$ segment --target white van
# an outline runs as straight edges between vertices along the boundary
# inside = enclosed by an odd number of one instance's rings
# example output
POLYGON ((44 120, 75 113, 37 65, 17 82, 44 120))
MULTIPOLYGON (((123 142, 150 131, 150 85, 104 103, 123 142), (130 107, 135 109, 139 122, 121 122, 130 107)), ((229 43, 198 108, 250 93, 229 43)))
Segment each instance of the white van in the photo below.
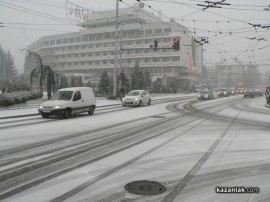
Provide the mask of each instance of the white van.
POLYGON ((89 115, 93 115, 96 107, 96 101, 94 93, 92 88, 88 87, 74 87, 72 88, 67 88, 61 89, 55 92, 49 101, 47 101, 41 104, 38 109, 39 114, 44 118, 47 118, 52 115, 58 116, 62 116, 65 118, 70 118, 74 113, 88 112, 89 115))

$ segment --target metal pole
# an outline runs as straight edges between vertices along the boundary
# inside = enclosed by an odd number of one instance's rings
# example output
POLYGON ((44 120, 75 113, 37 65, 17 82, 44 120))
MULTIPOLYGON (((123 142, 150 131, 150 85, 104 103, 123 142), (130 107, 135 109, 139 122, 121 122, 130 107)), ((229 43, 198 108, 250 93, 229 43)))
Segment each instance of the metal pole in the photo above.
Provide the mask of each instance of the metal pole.
MULTIPOLYGON (((122 64, 122 37, 123 27, 121 27, 120 38, 120 72, 123 73, 122 64)), ((119 80, 119 88, 123 87, 122 86, 122 80, 119 80)))
POLYGON ((115 34, 115 50, 114 65, 113 82, 113 96, 116 96, 117 84, 116 71, 117 73, 117 64, 118 48, 118 25, 119 27, 118 18, 119 2, 119 0, 116 0, 116 17, 115 34))
POLYGON ((5 55, 2 56, 4 56, 3 65, 3 77, 5 82, 6 76, 6 72, 5 68, 6 70, 5 65, 5 55))

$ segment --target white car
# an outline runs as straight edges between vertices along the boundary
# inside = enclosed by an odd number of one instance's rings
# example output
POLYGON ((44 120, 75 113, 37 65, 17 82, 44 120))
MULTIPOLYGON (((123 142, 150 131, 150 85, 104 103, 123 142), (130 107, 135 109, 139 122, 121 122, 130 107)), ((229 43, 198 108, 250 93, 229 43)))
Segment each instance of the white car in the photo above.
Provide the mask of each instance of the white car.
POLYGON ((151 103, 151 99, 149 93, 145 90, 131 90, 122 100, 122 105, 125 106, 137 106, 141 107, 143 105, 150 105, 151 103))
POLYGON ((50 116, 62 116, 65 118, 70 118, 73 114, 85 112, 88 112, 89 115, 93 115, 96 107, 96 101, 94 93, 92 88, 88 87, 75 87, 73 88, 67 88, 61 89, 54 93, 50 100, 43 103, 39 106, 38 111, 40 115, 44 118, 48 118, 50 116))

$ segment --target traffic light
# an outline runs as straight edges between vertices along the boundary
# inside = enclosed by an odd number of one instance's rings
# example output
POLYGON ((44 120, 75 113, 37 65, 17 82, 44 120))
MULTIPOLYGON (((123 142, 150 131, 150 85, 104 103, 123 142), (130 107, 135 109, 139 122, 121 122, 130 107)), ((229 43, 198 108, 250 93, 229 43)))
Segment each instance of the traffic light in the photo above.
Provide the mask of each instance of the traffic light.
POLYGON ((173 45, 172 46, 174 50, 179 50, 180 48, 180 43, 179 39, 175 38, 173 41, 173 45))
POLYGON ((154 51, 157 50, 158 45, 158 41, 156 40, 154 40, 154 51))

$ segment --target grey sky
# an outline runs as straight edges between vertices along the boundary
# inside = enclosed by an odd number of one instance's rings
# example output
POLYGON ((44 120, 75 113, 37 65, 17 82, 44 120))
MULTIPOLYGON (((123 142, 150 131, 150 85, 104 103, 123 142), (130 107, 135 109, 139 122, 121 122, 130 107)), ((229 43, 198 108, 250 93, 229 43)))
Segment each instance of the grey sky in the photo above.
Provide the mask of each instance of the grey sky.
MULTIPOLYGON (((163 20, 167 20, 170 18, 176 19, 176 21, 186 26, 199 37, 204 36, 209 37, 209 44, 204 45, 205 52, 204 53, 205 64, 212 66, 221 61, 227 63, 231 63, 235 62, 235 58, 242 63, 270 64, 270 30, 266 28, 255 28, 247 23, 266 25, 270 25, 270 11, 264 11, 270 4, 270 0, 227 0, 226 3, 230 3, 230 6, 221 6, 224 8, 210 8, 204 11, 196 4, 206 4, 202 1, 186 0, 156 0, 150 1, 142 1, 146 4, 145 9, 158 15, 157 11, 161 11, 163 20)), ((39 38, 46 35, 57 34, 68 32, 78 31, 81 27, 76 26, 76 21, 72 22, 66 19, 66 0, 0 0, 0 21, 4 27, 0 27, 0 44, 5 50, 9 49, 15 58, 16 67, 22 72, 24 61, 24 53, 20 51, 39 38), (58 20, 48 19, 53 17, 58 17, 58 20), (47 14, 46 18, 37 16, 47 14), (32 16, 29 12, 37 14, 32 16), (26 11, 27 13, 18 10, 26 11)), ((115 9, 116 0, 68 0, 87 9, 92 12, 102 10, 115 9)), ((124 3, 120 2, 120 7, 134 6, 135 0, 123 0, 124 3)), ((264 65, 264 70, 270 66, 264 65)))

